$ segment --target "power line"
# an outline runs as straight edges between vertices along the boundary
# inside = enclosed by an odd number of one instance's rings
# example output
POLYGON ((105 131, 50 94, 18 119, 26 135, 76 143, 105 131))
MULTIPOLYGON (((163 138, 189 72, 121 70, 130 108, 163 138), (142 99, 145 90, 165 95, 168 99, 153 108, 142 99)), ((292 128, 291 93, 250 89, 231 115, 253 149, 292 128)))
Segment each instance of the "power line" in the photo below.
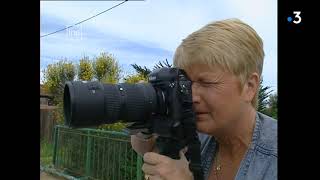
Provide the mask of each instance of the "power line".
POLYGON ((128 1, 129 0, 124 0, 124 1, 110 8, 95 15, 79 22, 75 24, 62 29, 56 31, 42 36, 40 36, 40 38, 54 34, 65 30, 72 27, 80 24, 91 19, 104 13, 124 3, 128 1))

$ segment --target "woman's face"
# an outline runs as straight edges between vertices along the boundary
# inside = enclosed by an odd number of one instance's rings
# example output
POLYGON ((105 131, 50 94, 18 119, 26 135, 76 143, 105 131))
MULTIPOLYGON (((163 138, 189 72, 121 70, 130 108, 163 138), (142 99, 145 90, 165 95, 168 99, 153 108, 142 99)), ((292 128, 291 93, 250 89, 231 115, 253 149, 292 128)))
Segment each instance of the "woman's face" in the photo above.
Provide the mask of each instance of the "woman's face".
POLYGON ((238 119, 241 114, 244 100, 241 93, 240 85, 240 81, 235 76, 230 73, 221 71, 217 68, 210 68, 206 65, 193 65, 190 69, 186 71, 190 79, 193 81, 192 86, 193 104, 197 117, 197 129, 201 132, 208 134, 214 135, 214 134, 228 130, 233 127, 233 123, 238 119))

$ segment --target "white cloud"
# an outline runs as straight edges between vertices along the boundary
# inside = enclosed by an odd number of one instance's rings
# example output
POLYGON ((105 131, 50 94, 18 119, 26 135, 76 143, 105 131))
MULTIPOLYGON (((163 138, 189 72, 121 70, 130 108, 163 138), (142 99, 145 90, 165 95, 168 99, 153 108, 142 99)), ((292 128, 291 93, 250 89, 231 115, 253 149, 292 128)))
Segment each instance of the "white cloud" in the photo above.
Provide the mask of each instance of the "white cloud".
MULTIPOLYGON (((121 37, 135 41, 145 41, 174 52, 175 49, 182 39, 193 31, 212 20, 211 11, 219 11, 218 6, 206 6, 203 2, 193 3, 196 1, 186 1, 182 4, 181 1, 132 1, 119 6, 89 21, 83 23, 84 28, 87 27, 94 27, 99 32, 111 34, 116 34, 121 37)), ((49 2, 50 7, 45 8, 43 13, 53 14, 65 19, 71 24, 88 17, 89 12, 98 13, 118 3, 102 2, 89 3, 85 2, 74 3, 75 5, 68 3, 65 5, 59 4, 59 2, 49 2), (89 5, 84 7, 83 4, 87 4, 89 5)))
MULTIPOLYGON (((139 43, 149 47, 162 48, 173 53, 181 40, 194 31, 211 21, 234 17, 242 19, 254 28, 263 39, 266 55, 263 75, 264 73, 265 84, 276 84, 277 80, 277 4, 276 0, 226 0, 222 1, 212 0, 201 1, 189 0, 163 0, 161 1, 151 0, 145 1, 129 1, 109 11, 82 24, 85 39, 93 35, 87 29, 92 29, 102 34, 101 41, 107 41, 110 36, 116 37, 139 43)), ((80 1, 75 2, 69 1, 64 2, 58 1, 41 1, 41 14, 46 15, 53 15, 65 20, 63 27, 73 24, 89 17, 120 3, 120 1, 96 1, 92 2, 80 1)), ((47 39, 41 48, 41 52, 48 52, 49 50, 55 54, 61 55, 74 56, 85 51, 93 54, 102 49, 110 50, 119 57, 123 58, 127 62, 121 62, 128 64, 139 60, 144 63, 155 63, 150 60, 151 56, 131 52, 131 54, 121 49, 106 47, 99 46, 99 41, 91 42, 84 40, 75 45, 70 40, 54 35, 47 39), (61 44, 56 42, 50 45, 50 41, 55 38, 60 40, 61 44)), ((46 21, 43 17, 40 24, 46 25, 46 21)), ((157 53, 152 56, 157 58, 157 53)))

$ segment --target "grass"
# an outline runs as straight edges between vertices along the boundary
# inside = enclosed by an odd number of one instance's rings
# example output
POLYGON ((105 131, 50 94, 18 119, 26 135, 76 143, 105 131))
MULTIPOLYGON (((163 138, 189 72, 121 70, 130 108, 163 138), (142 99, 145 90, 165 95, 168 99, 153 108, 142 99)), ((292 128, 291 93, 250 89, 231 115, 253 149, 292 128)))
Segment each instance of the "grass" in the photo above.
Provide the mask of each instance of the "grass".
POLYGON ((53 155, 53 144, 50 143, 49 144, 47 140, 40 140, 40 164, 42 165, 49 166, 47 165, 52 165, 53 155))

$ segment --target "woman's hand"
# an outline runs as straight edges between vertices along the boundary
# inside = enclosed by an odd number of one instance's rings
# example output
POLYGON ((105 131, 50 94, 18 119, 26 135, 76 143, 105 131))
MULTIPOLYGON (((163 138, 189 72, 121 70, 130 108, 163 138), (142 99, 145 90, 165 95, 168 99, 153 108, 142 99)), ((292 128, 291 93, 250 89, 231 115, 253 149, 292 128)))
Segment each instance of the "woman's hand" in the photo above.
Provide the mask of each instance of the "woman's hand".
POLYGON ((185 150, 181 150, 180 153, 180 159, 178 160, 173 159, 169 157, 152 152, 148 152, 144 154, 143 159, 144 159, 144 163, 142 167, 143 172, 145 173, 148 178, 148 180, 193 180, 193 175, 189 169, 189 163, 185 156, 184 151, 185 150))
POLYGON ((156 151, 155 142, 157 137, 153 135, 153 136, 149 138, 143 137, 144 136, 140 133, 139 133, 135 135, 131 135, 131 145, 134 150, 138 154, 142 156, 147 152, 154 151, 156 151))

